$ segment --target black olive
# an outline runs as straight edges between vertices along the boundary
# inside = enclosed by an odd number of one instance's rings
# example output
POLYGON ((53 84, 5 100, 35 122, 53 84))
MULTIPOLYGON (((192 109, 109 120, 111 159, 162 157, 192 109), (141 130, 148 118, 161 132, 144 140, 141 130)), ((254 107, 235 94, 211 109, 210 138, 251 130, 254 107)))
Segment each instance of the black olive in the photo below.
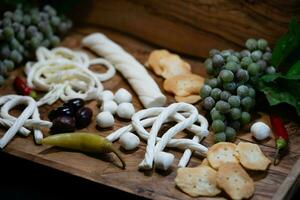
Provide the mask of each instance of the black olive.
POLYGON ((52 133, 61 133, 74 132, 76 127, 75 122, 75 121, 74 117, 66 116, 59 116, 53 120, 53 124, 50 130, 51 130, 52 133))
POLYGON ((56 110, 57 109, 54 109, 50 111, 48 115, 48 119, 51 121, 52 121, 57 117, 56 110))
POLYGON ((81 108, 84 106, 84 100, 80 98, 75 98, 68 101, 68 102, 63 105, 66 106, 71 107, 74 111, 75 112, 76 112, 81 108))
POLYGON ((50 112, 48 115, 49 120, 51 121, 60 116, 68 116, 73 117, 75 116, 74 112, 72 108, 67 106, 63 106, 59 107, 51 111, 50 112))
POLYGON ((83 128, 87 127, 90 123, 91 122, 93 113, 91 109, 87 107, 84 107, 80 108, 76 113, 76 117, 75 115, 76 121, 76 127, 79 128, 83 128))

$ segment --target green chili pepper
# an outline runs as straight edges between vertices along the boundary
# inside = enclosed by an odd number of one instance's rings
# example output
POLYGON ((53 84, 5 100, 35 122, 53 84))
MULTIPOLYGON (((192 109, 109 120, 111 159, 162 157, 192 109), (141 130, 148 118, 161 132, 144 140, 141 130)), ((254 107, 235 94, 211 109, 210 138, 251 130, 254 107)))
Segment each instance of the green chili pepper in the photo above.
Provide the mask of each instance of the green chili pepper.
POLYGON ((115 153, 122 163, 123 169, 125 169, 126 165, 124 160, 122 159, 120 151, 119 151, 114 147, 112 143, 107 140, 107 139, 96 134, 80 132, 77 132, 73 133, 65 133, 53 135, 47 137, 42 140, 42 144, 51 145, 68 149, 75 150, 82 152, 91 153, 108 153, 112 152, 115 153))

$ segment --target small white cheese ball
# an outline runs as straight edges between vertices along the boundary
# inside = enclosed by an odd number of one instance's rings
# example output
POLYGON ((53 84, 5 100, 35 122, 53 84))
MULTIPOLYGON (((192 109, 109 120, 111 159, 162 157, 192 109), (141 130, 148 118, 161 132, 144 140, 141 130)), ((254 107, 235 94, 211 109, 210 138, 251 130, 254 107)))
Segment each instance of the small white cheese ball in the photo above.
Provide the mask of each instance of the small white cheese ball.
POLYGON ((121 88, 115 93, 114 100, 119 104, 124 103, 128 103, 132 101, 132 96, 126 89, 122 88, 121 88))
POLYGON ((103 111, 105 112, 101 112, 97 115, 96 120, 96 122, 99 127, 104 128, 112 127, 114 125, 115 121, 113 115, 108 111, 103 111))
POLYGON ((135 112, 135 109, 132 103, 123 103, 119 104, 119 105, 117 109, 117 115, 121 118, 127 119, 131 119, 131 118, 135 112))
POLYGON ((140 140, 139 137, 134 134, 130 132, 128 132, 124 133, 120 138, 119 141, 122 147, 126 150, 132 150, 136 148, 140 144, 140 140))
POLYGON ((112 91, 108 90, 104 90, 101 94, 101 99, 103 102, 108 101, 112 101, 114 99, 114 95, 112 91))
POLYGON ((174 155, 170 153, 165 152, 161 151, 163 152, 160 152, 156 155, 154 160, 155 164, 156 169, 167 170, 171 167, 174 160, 174 155))
POLYGON ((270 127, 266 124, 262 122, 258 122, 254 123, 251 127, 250 130, 254 137, 258 140, 263 140, 270 136, 271 132, 271 131, 270 127))
POLYGON ((100 110, 105 111, 107 111, 111 113, 111 114, 115 114, 118 108, 118 107, 117 103, 111 100, 109 101, 104 101, 102 105, 102 109, 100 110))

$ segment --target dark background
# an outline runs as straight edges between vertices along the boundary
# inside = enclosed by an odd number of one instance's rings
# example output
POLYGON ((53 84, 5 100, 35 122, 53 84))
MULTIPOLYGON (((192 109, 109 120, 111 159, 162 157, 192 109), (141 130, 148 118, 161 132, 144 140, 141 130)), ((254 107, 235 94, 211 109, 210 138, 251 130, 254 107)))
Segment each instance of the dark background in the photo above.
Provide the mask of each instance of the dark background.
MULTIPOLYGON (((104 186, 95 183, 81 178, 70 175, 48 167, 33 163, 33 162, 21 159, 3 152, 0 152, 0 199, 3 200, 9 199, 10 200, 41 200, 80 199, 113 199, 117 198, 137 200, 138 199, 143 200, 143 198, 139 197, 117 190, 104 186)), ((299 190, 292 200, 299 199, 300 195, 300 190, 299 190)))
MULTIPOLYGON (((41 199, 45 200, 74 199, 84 198, 85 199, 107 199, 107 197, 112 199, 120 197, 123 199, 142 199, 142 198, 94 183, 81 178, 70 175, 48 167, 36 164, 30 161, 25 160, 0 152, 0 200, 5 199, 13 200, 17 199, 24 200, 28 199, 33 200, 41 199)), ((66 0, 62 1, 56 0, 32 0, 33 2, 37 2, 43 5, 45 2, 55 4, 59 11, 64 12, 69 10, 81 0, 66 0)), ((0 0, 0 4, 5 2, 8 3, 19 3, 29 1, 27 0, 0 0)), ((298 190, 293 199, 294 200, 298 199, 300 196, 300 190, 298 190)), ((2 6, 0 8, 0 13, 6 8, 2 6)))
POLYGON ((0 199, 3 200, 44 200, 59 200, 61 199, 65 200, 74 199, 109 199, 113 199, 120 197, 123 199, 144 199, 139 197, 104 186, 95 183, 81 178, 70 175, 60 171, 25 160, 19 158, 0 151, 0 199))

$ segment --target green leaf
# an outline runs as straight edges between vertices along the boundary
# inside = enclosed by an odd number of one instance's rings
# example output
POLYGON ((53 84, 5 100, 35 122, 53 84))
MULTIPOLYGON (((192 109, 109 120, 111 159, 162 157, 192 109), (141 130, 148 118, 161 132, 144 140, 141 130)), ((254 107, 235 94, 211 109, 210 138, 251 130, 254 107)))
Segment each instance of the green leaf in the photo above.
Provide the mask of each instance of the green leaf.
POLYGON ((294 107, 295 107, 296 110, 298 115, 300 116, 300 91, 299 93, 300 85, 300 61, 298 61, 289 69, 286 75, 282 75, 281 73, 269 74, 260 77, 257 87, 260 91, 264 93, 270 105, 276 105, 281 103, 285 103, 289 104, 294 107))
POLYGON ((293 74, 287 75, 283 75, 280 73, 276 73, 274 74, 268 74, 261 77, 260 78, 259 80, 267 83, 270 82, 272 82, 278 78, 281 78, 289 80, 300 80, 300 74, 293 74))
POLYGON ((288 71, 286 75, 288 76, 299 75, 300 75, 300 60, 296 62, 288 71))
POLYGON ((289 29, 287 33, 285 34, 280 38, 278 40, 275 45, 274 50, 273 48, 272 58, 271 62, 274 67, 278 67, 287 57, 294 49, 300 46, 300 26, 297 21, 297 18, 293 17, 289 25, 289 29))
POLYGON ((276 105, 281 103, 285 103, 289 104, 294 107, 295 107, 296 110, 298 115, 300 116, 300 94, 299 90, 300 86, 300 76, 299 72, 298 74, 283 75, 279 73, 275 73, 277 74, 271 74, 262 76, 257 87, 260 91, 264 93, 270 105, 276 105))
POLYGON ((300 116, 300 61, 297 53, 300 48, 300 26, 298 23, 296 18, 292 18, 290 23, 288 32, 281 37, 277 42, 273 50, 271 63, 274 67, 278 67, 279 65, 288 69, 287 73, 283 74, 283 73, 268 74, 260 77, 256 85, 257 89, 264 93, 270 105, 276 105, 282 103, 286 103, 292 106, 296 109, 298 115, 300 116))
POLYGON ((268 74, 261 77, 260 80, 266 82, 271 82, 275 80, 277 78, 281 76, 281 73, 277 73, 273 74, 268 74))

